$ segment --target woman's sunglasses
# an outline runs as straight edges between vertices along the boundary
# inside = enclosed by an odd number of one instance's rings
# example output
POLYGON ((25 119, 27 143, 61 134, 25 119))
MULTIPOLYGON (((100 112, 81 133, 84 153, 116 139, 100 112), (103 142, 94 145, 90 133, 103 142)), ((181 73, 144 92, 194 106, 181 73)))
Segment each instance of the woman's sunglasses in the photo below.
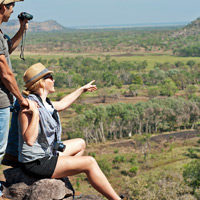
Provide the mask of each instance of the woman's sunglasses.
POLYGON ((10 4, 5 4, 5 5, 8 10, 12 5, 14 8, 15 4, 15 3, 8 3, 10 4))
POLYGON ((54 80, 52 74, 48 74, 44 76, 43 79, 48 79, 48 78, 52 80, 53 81, 54 80))

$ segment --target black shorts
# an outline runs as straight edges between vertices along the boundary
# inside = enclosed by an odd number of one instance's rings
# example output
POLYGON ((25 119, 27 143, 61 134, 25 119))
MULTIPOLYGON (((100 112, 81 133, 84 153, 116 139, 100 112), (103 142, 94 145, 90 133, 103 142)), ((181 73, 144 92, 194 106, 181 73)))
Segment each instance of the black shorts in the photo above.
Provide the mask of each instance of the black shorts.
POLYGON ((58 158, 58 156, 53 156, 51 157, 46 157, 39 159, 36 160, 31 162, 26 163, 22 163, 22 168, 28 175, 33 176, 39 178, 51 178, 55 170, 58 158))

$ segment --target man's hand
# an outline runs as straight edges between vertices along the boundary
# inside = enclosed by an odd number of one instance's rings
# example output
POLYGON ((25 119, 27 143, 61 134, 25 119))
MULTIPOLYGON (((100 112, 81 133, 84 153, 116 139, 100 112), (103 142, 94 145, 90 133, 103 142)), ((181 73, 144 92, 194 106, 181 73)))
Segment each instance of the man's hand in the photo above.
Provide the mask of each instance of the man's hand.
POLYGON ((22 112, 25 113, 30 114, 33 115, 31 114, 39 115, 39 112, 38 107, 39 107, 37 103, 34 101, 28 100, 27 98, 28 104, 29 102, 29 107, 22 107, 22 112))
POLYGON ((20 25, 20 30, 21 28, 24 32, 24 30, 28 30, 28 20, 26 19, 23 20, 19 19, 20 25))
POLYGON ((22 107, 25 108, 23 107, 28 108, 29 108, 30 103, 31 105, 30 100, 26 99, 28 98, 24 98, 21 100, 22 101, 18 100, 21 108, 22 107))
POLYGON ((20 42, 24 33, 28 28, 28 20, 26 19, 23 20, 19 19, 20 25, 19 31, 17 32, 11 40, 12 45, 10 49, 9 50, 10 55, 15 49, 16 49, 20 42))

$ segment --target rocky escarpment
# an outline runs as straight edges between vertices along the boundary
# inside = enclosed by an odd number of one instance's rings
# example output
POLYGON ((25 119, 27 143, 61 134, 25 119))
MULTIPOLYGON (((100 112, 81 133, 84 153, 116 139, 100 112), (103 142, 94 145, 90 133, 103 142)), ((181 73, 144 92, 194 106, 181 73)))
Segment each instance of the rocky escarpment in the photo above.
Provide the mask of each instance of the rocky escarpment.
MULTIPOLYGON (((68 29, 64 27, 55 21, 53 20, 47 20, 49 21, 40 22, 30 21, 29 24, 29 32, 49 32, 60 31, 64 31, 68 29)), ((17 20, 11 20, 7 23, 2 25, 1 27, 5 33, 14 32, 16 32, 19 28, 19 21, 17 20)))
POLYGON ((192 36, 199 36, 200 32, 200 18, 197 18, 197 19, 193 21, 181 29, 176 31, 172 34, 172 37, 181 37, 185 36, 183 37, 192 36))

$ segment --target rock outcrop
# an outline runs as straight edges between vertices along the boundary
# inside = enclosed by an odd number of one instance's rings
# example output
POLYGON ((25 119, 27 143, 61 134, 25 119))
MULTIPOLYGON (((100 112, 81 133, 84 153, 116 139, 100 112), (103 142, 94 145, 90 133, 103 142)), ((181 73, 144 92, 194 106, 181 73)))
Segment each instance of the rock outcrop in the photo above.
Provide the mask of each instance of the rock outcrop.
POLYGON ((56 179, 38 179, 34 177, 29 176, 23 172, 20 168, 9 168, 11 169, 4 170, 4 174, 6 181, 6 182, 2 184, 4 185, 4 189, 3 191, 5 195, 5 197, 14 200, 62 200, 60 199, 69 200, 73 200, 74 198, 74 191, 72 186, 68 178, 56 179))
MULTIPOLYGON (((30 32, 49 32, 62 31, 66 31, 71 29, 67 28, 66 28, 58 23, 54 20, 47 20, 49 21, 40 22, 30 21, 29 24, 30 24, 29 29, 30 32)), ((19 27, 19 21, 17 20, 11 20, 7 23, 2 25, 2 28, 5 33, 14 33, 18 31, 19 27)))

